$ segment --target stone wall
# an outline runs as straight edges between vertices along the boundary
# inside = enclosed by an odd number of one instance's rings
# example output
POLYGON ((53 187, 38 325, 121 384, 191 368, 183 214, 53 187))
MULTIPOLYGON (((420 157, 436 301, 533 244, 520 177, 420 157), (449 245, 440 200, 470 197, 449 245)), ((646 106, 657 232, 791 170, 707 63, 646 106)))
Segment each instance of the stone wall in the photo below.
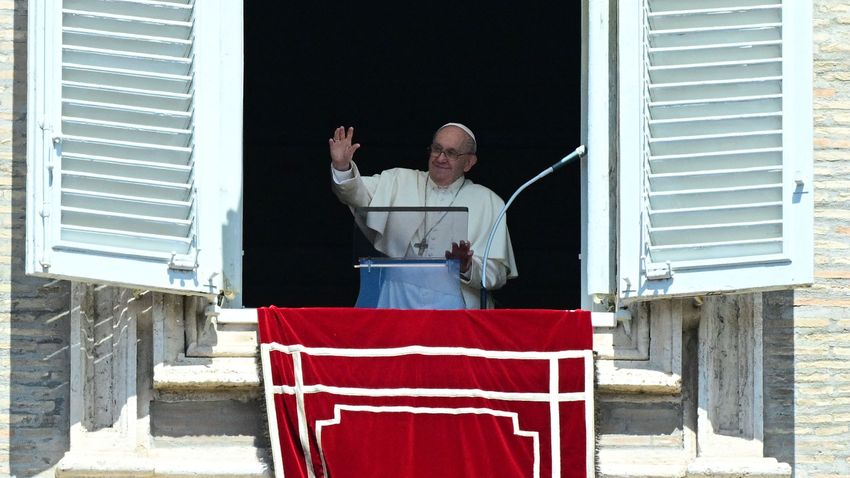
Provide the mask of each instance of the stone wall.
POLYGON ((42 475, 52 476, 52 466, 57 463, 69 446, 69 302, 70 287, 67 282, 38 279, 24 275, 25 239, 26 136, 26 60, 27 2, 23 0, 1 0, 0 5, 0 476, 28 477, 42 475))
POLYGON ((798 477, 850 476, 850 376, 850 1, 815 0, 814 5, 814 57, 815 237, 815 285, 809 289, 797 291, 794 295, 794 407, 796 411, 794 426, 794 457, 798 477))

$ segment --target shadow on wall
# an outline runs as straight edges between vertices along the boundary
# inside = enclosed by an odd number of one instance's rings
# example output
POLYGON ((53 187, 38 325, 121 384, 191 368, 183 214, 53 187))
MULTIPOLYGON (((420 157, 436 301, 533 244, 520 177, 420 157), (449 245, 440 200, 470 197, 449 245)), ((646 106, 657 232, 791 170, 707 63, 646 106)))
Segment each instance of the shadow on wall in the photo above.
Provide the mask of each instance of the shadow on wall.
POLYGON ((8 421, 9 425, 9 470, 0 470, 0 474, 7 472, 12 476, 35 476, 48 470, 60 460, 69 446, 69 419, 70 373, 69 354, 70 284, 65 281, 51 281, 28 276, 24 273, 25 249, 26 155, 27 48, 26 43, 27 19, 25 2, 15 2, 14 17, 14 68, 12 80, 11 203, 11 212, 3 222, 12 230, 6 241, 11 241, 11 261, 8 267, 11 286, 7 304, 10 322, 8 351, 10 364, 8 421))
POLYGON ((794 431, 795 415, 794 390, 795 386, 794 345, 794 290, 763 293, 763 326, 764 348, 763 353, 764 373, 763 382, 764 404, 764 455, 772 457, 795 468, 795 438, 794 431))

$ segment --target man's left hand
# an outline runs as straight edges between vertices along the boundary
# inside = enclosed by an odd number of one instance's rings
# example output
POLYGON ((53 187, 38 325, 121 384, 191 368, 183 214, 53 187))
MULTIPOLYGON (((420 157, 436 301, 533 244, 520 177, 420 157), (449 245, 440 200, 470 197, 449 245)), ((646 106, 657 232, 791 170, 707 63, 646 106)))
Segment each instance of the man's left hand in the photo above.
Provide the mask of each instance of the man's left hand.
POLYGON ((455 259, 459 260, 461 273, 466 273, 470 268, 474 251, 470 249, 471 245, 470 241, 464 241, 462 240, 458 243, 453 242, 451 251, 446 251, 445 254, 446 259, 455 259))

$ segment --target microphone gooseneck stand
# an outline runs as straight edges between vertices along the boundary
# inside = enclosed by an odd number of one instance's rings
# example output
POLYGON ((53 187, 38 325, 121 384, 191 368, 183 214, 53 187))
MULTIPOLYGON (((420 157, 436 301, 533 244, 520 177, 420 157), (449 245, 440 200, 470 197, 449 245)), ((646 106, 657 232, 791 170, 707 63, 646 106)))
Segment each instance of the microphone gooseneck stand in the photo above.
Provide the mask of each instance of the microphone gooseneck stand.
POLYGON ((503 218, 507 210, 515 199, 522 191, 535 182, 559 169, 575 159, 585 155, 586 151, 586 147, 582 144, 572 152, 528 181, 517 189, 505 204, 495 222, 494 223, 487 242, 484 254, 482 257, 482 274, 480 294, 480 309, 486 309, 488 295, 486 278, 487 276, 487 261, 489 257, 490 249, 499 224, 503 218))

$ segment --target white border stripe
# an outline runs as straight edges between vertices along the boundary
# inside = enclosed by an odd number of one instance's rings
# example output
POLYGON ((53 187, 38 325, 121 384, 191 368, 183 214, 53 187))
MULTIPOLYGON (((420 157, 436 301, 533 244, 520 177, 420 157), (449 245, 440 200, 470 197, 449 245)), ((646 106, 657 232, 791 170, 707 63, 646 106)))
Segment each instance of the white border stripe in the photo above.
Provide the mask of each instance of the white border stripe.
POLYGON ((549 363, 550 367, 549 376, 550 394, 549 393, 550 415, 551 454, 552 478, 561 478, 561 453, 560 418, 560 401, 558 400, 559 388, 559 364, 557 358, 552 358, 549 363))
POLYGON ((303 388, 303 374, 301 358, 301 354, 297 352, 293 354, 293 361, 295 380, 295 391, 297 419, 300 439, 307 469, 308 478, 315 478, 315 472, 311 452, 305 406, 303 388))
MULTIPOLYGON (((379 388, 339 387, 320 384, 306 385, 299 391, 297 387, 286 385, 273 387, 273 393, 277 394, 294 395, 298 393, 305 395, 319 393, 327 393, 346 396, 377 397, 427 397, 450 398, 482 398, 507 401, 550 402, 553 398, 553 393, 511 392, 503 392, 474 389, 407 388, 379 388)), ((586 400, 586 392, 554 393, 554 399, 562 402, 581 401, 586 400)))
POLYGON ((288 353, 294 353, 299 352, 314 356, 365 357, 392 357, 406 355, 451 356, 464 356, 500 359, 546 360, 553 358, 585 358, 585 350, 572 350, 548 352, 500 351, 458 347, 445 347, 411 346, 391 348, 355 349, 340 348, 308 347, 299 344, 293 345, 284 345, 277 343, 268 343, 272 350, 288 353))
POLYGON ((275 477, 280 478, 284 478, 279 431, 277 417, 277 412, 274 400, 274 391, 271 366, 270 353, 271 347, 267 344, 261 344, 260 350, 261 354, 261 361, 265 391, 264 392, 267 411, 267 418, 270 431, 270 438, 272 449, 275 473, 275 477))
POLYGON ((441 414, 454 415, 474 414, 479 415, 488 415, 511 419, 515 435, 532 438, 533 446, 533 478, 540 478, 540 440, 538 432, 522 430, 518 422, 518 413, 486 408, 473 408, 469 407, 453 408, 431 407, 388 406, 349 405, 338 404, 334 405, 334 418, 316 421, 316 434, 322 460, 323 470, 327 470, 322 444, 322 431, 325 426, 332 426, 341 424, 341 410, 356 412, 381 413, 441 414))

